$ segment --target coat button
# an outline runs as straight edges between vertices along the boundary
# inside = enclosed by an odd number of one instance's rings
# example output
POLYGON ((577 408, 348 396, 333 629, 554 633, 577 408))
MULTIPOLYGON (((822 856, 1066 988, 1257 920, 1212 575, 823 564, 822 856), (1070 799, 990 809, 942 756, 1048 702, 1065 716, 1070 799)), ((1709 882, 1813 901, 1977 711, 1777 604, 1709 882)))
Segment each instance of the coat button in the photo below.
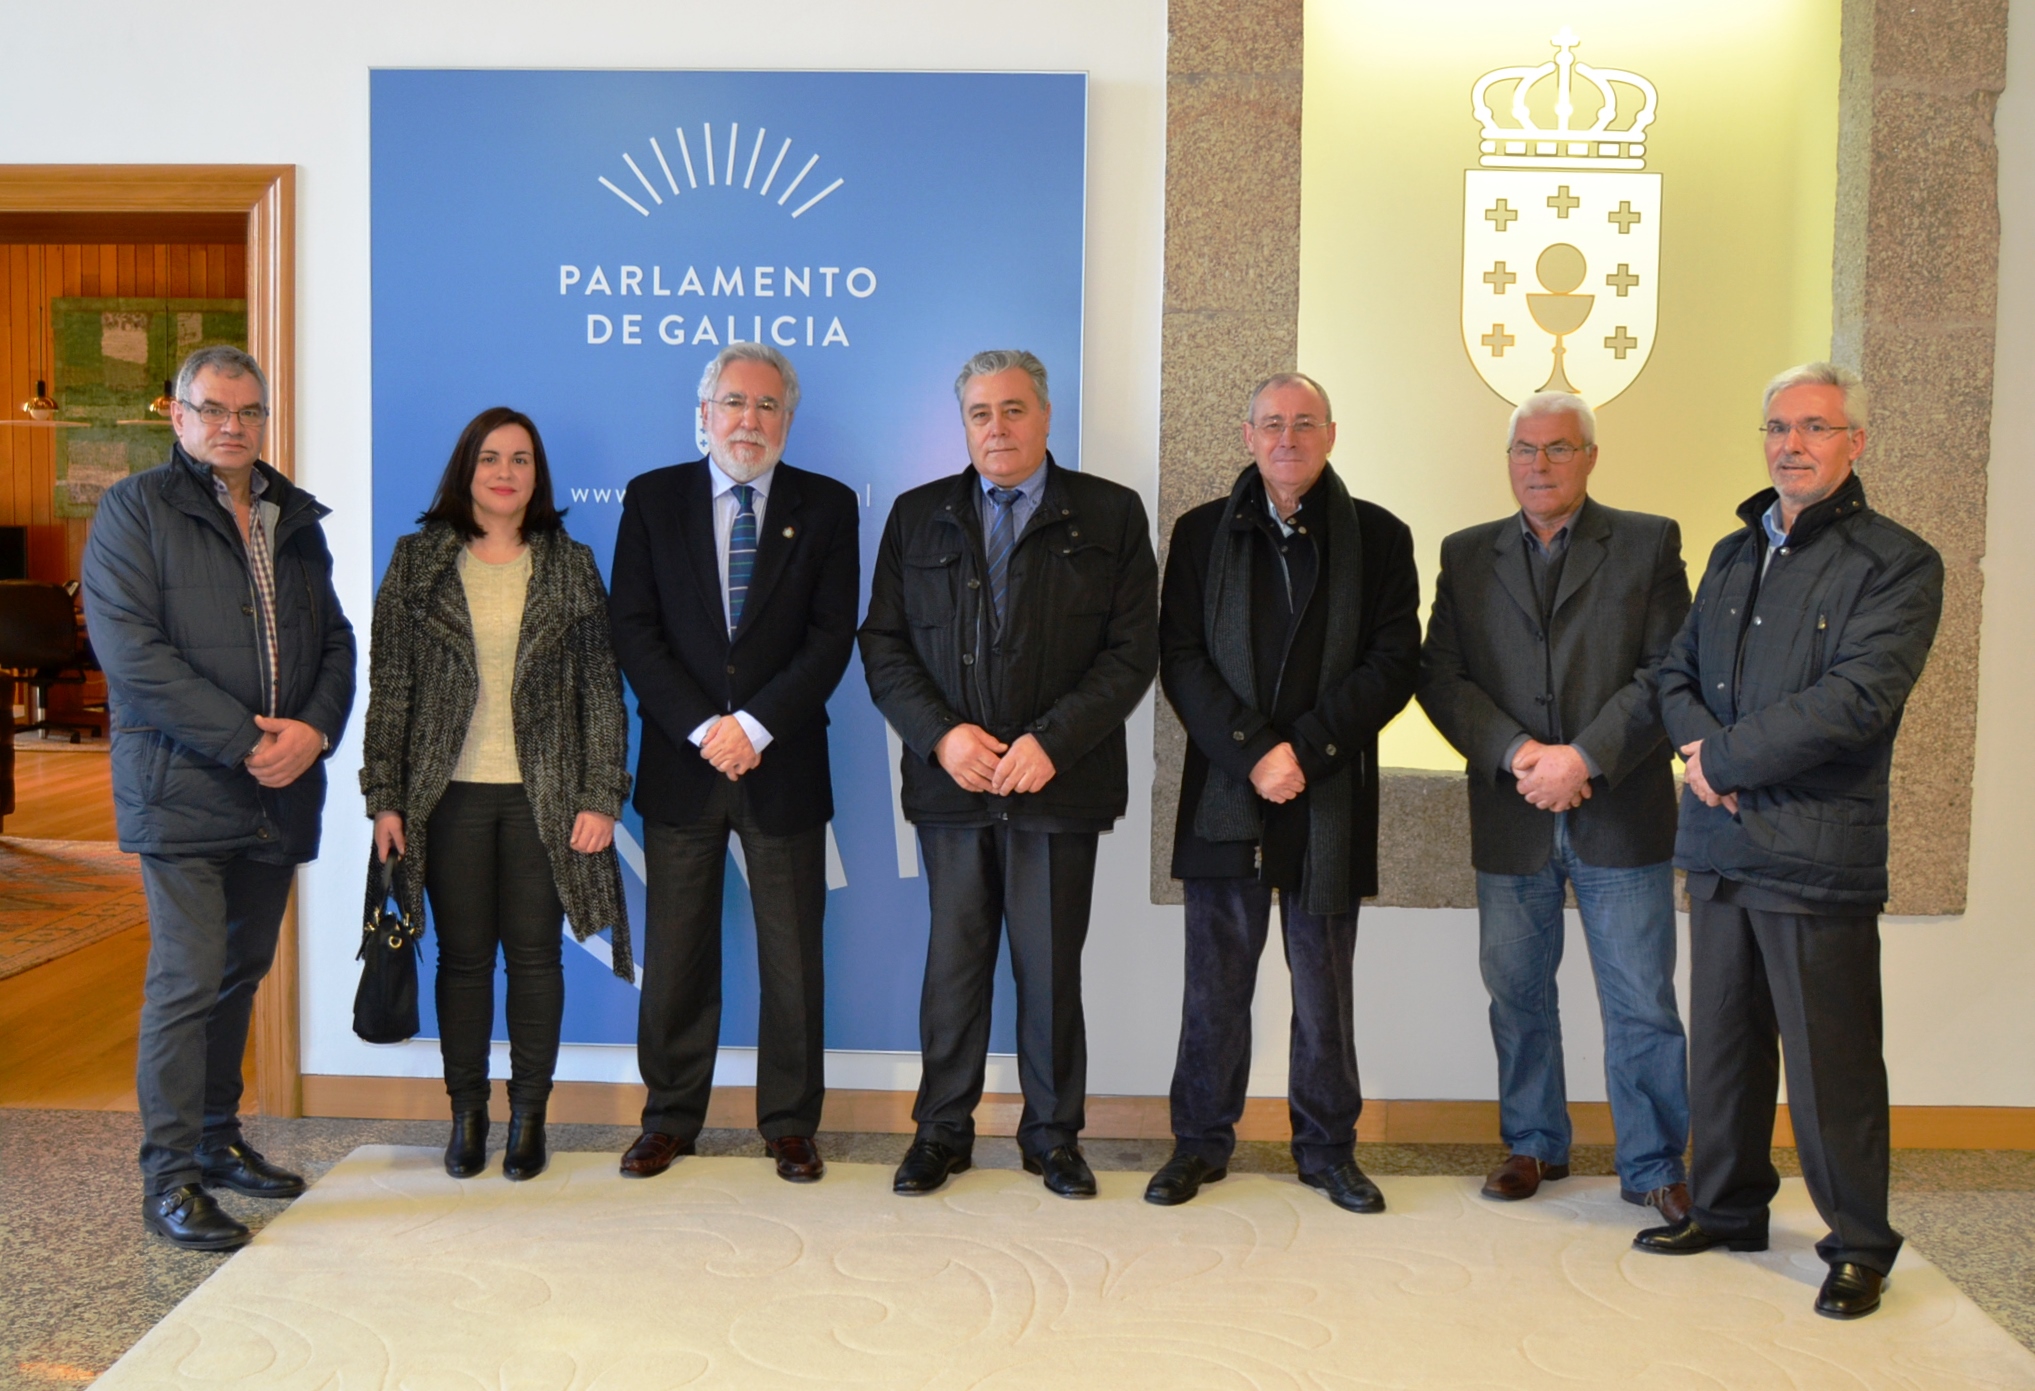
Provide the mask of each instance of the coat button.
POLYGON ((1242 743, 1246 741, 1246 736, 1244 732, 1240 731, 1233 731, 1232 737, 1235 742, 1242 743))
POLYGON ((727 675, 732 675, 736 674, 737 669, 734 664, 728 664, 725 669, 727 675))
POLYGON ((1336 745, 1332 744, 1325 745, 1325 752, 1328 756, 1333 757, 1337 756, 1338 750, 1336 745))
POLYGON ((258 839, 265 840, 269 839, 269 831, 265 826, 257 829, 256 835, 258 839))
POLYGON ((1725 683, 1719 682, 1717 685, 1717 689, 1721 691, 1725 689, 1725 683))
POLYGON ((1754 625, 1759 627, 1763 622, 1763 616, 1755 616, 1753 620, 1754 625))
POLYGON ((961 659, 963 665, 973 665, 975 660, 974 653, 963 653, 961 659))
POLYGON ((242 605, 241 610, 244 615, 252 616, 256 610, 250 605, 242 605))
POLYGON ((981 586, 981 581, 976 578, 971 578, 967 580, 967 587, 971 590, 978 590, 981 586))

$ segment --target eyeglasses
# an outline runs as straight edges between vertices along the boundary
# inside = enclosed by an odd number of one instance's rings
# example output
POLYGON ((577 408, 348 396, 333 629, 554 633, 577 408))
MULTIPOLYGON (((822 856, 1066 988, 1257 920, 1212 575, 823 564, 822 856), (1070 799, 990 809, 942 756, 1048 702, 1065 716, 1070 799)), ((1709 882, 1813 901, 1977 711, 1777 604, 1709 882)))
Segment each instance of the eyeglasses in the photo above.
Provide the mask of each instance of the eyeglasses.
POLYGON ((1297 439, 1305 439, 1322 427, 1322 423, 1311 417, 1301 416, 1289 420, 1276 415, 1251 423, 1252 430, 1276 437, 1290 432, 1297 439))
POLYGON ((732 392, 722 397, 716 398, 711 403, 730 415, 741 416, 753 406, 759 416, 767 420, 774 418, 782 412, 782 403, 775 398, 765 396, 752 399, 740 393, 732 392))
POLYGON ((1544 454, 1550 464, 1559 465, 1570 462, 1583 452, 1586 446, 1578 446, 1562 440, 1539 446, 1521 441, 1516 441, 1508 447, 1508 457, 1521 465, 1532 463, 1537 455, 1544 454))
POLYGON ((259 404, 234 410, 209 402, 202 404, 180 399, 180 404, 198 415, 205 425, 214 428, 220 427, 232 416, 248 429, 261 429, 269 415, 267 407, 259 404))
POLYGON ((1760 431, 1768 441, 1778 443, 1784 440, 1790 433, 1799 432, 1811 445, 1820 444, 1836 435, 1850 433, 1856 428, 1846 424, 1830 424, 1822 421, 1788 422, 1773 419, 1767 421, 1760 431))

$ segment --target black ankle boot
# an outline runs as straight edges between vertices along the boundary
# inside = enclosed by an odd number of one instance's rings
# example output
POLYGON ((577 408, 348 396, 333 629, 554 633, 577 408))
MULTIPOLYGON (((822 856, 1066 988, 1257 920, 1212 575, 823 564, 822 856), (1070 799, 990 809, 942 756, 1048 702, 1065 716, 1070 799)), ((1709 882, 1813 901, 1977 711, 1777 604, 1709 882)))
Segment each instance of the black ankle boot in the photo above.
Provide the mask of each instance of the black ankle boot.
POLYGON ((545 1138, 545 1111, 542 1107, 530 1110, 512 1109, 503 1164, 504 1176, 513 1181, 527 1180, 542 1173, 548 1162, 545 1138))
POLYGON ((486 1141, 489 1129, 489 1117, 485 1108, 472 1110, 456 1110, 453 1115, 451 1132, 444 1156, 444 1166, 447 1173, 454 1178, 466 1178, 479 1174, 486 1166, 486 1141))

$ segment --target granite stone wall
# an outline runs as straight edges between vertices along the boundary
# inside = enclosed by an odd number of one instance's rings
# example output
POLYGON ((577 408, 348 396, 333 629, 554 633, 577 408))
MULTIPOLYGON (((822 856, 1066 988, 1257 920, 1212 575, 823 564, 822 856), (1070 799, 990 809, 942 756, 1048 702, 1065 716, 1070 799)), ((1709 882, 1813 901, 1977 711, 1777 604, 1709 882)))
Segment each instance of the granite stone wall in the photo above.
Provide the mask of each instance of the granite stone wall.
MULTIPOLYGON (((1927 538, 1945 554, 1945 618, 1927 671, 1908 708, 1894 767, 1891 913, 1954 914, 1963 911, 1968 870, 1999 229, 1992 109, 2004 85, 2007 0, 1844 0, 1832 357, 1859 367, 1875 392, 1875 413, 1861 472, 1874 505, 1927 538)), ((1294 368, 1297 344, 1303 0, 1174 0, 1169 13, 1168 129, 1159 519, 1162 548, 1179 513, 1226 490, 1245 458, 1238 432, 1245 391, 1264 374, 1294 368)), ((1459 775, 1385 769, 1379 903, 1415 907, 1474 907, 1466 805, 1459 775)), ((1157 707, 1151 885, 1154 902, 1180 901, 1168 871, 1184 735, 1162 698, 1157 707)))

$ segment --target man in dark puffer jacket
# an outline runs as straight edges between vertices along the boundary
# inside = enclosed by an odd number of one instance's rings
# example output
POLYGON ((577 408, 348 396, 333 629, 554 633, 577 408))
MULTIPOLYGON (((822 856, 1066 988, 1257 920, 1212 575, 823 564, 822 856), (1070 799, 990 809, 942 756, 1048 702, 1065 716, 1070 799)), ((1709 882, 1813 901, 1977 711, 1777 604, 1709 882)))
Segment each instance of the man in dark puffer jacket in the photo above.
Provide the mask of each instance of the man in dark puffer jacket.
POLYGON ((1691 1218, 1638 1234, 1637 1247, 1660 1253, 1766 1249, 1768 1206, 1779 1185, 1769 1156, 1778 1078, 1777 1035, 1784 1045, 1792 1113, 1805 1181, 1831 1233, 1817 1247, 1831 1269, 1814 1307, 1830 1318, 1871 1314, 1902 1242, 1887 1220, 1889 1133, 1877 919, 1887 896, 1889 767, 1904 705, 1925 663, 1941 611, 1944 566, 1933 546, 1869 508, 1853 466, 1866 444, 1867 394, 1855 372, 1823 362, 1784 371, 1766 388, 1765 447, 1773 485, 1739 508, 1745 525, 1715 547, 1689 616, 1661 670, 1662 719, 1687 768, 1675 863, 1688 872, 1692 939, 1691 1100, 1694 1141, 1691 1218))
POLYGON ((331 583, 332 560, 319 523, 329 510, 258 458, 268 412, 266 382, 253 358, 236 348, 215 345, 192 353, 178 373, 172 416, 178 442, 166 464, 116 483, 102 497, 83 561, 83 589, 93 645, 107 681, 114 733, 112 773, 120 846, 140 854, 150 916, 151 949, 141 1018, 137 1091, 143 1126, 144 1219, 153 1232, 186 1249, 223 1250, 246 1244, 249 1229, 219 1208, 206 1188, 224 1186, 259 1197, 288 1197, 304 1191, 301 1178, 266 1162, 241 1136, 237 1114, 243 1054, 256 990, 271 965, 295 867, 316 857, 326 780, 322 760, 344 732, 354 692, 356 645, 331 583))

